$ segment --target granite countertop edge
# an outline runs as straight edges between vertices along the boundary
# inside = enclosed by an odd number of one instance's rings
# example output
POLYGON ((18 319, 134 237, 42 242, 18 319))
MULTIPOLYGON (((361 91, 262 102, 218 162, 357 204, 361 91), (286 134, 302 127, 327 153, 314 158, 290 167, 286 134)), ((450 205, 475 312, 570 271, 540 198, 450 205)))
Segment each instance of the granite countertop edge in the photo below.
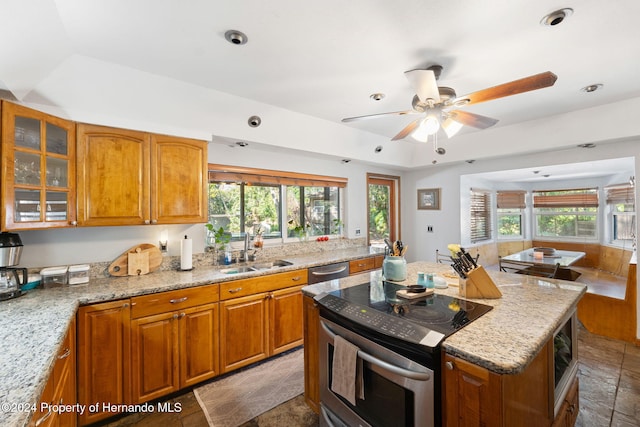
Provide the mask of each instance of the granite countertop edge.
MULTIPOLYGON (((225 274, 220 270, 244 264, 197 267, 190 271, 164 270, 140 276, 93 278, 88 284, 72 285, 28 291, 23 297, 1 302, 0 321, 11 326, 0 331, 0 337, 4 348, 0 355, 0 364, 4 367, 0 374, 0 402, 17 407, 36 404, 53 370, 56 358, 71 322, 79 306, 128 298, 160 292, 201 286, 241 279, 257 277, 334 263, 355 260, 384 253, 374 248, 366 247, 358 247, 325 252, 287 256, 276 258, 292 262, 291 266, 233 274, 225 274)), ((0 411, 0 425, 13 427, 26 426, 32 415, 30 411, 6 410, 0 411)), ((256 264, 272 260, 261 259, 256 264)))
MULTIPOLYGON (((569 314, 575 310, 580 299, 585 294, 587 286, 582 283, 490 271, 490 275, 503 294, 501 299, 480 299, 464 298, 469 300, 492 306, 492 310, 444 340, 441 346, 446 353, 460 358, 499 374, 517 374, 523 371, 538 354, 569 314)), ((375 271, 315 285, 308 286, 302 289, 305 295, 313 297, 323 292, 327 292, 364 283, 382 281, 381 271, 375 271)), ((399 284, 416 284, 418 271, 432 272, 438 275, 452 271, 448 265, 425 262, 414 262, 407 265, 407 279, 399 284)), ((440 293, 458 298, 458 287, 451 285, 457 279, 447 279, 450 286, 446 289, 436 289, 435 293, 440 293)))

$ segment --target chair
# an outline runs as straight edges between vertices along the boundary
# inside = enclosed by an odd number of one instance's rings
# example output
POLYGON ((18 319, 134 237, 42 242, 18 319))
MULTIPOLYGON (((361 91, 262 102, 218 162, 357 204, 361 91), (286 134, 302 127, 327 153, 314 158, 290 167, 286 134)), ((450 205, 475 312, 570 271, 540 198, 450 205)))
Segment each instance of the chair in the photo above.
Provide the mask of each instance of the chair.
POLYGON ((556 263, 554 266, 550 265, 546 266, 544 265, 540 265, 530 266, 520 270, 516 273, 529 275, 539 277, 549 278, 553 279, 557 277, 560 270, 560 264, 556 263))
MULTIPOLYGON (((442 263, 453 264, 453 262, 448 252, 447 251, 447 255, 442 255, 438 249, 436 249, 436 262, 438 263, 442 263)), ((478 262, 479 256, 480 254, 478 253, 475 258, 476 265, 478 262)))
POLYGON ((449 255, 449 251, 447 251, 447 255, 443 255, 438 251, 440 250, 436 249, 436 262, 438 263, 442 263, 442 264, 446 263, 451 265, 453 263, 450 256, 449 255))

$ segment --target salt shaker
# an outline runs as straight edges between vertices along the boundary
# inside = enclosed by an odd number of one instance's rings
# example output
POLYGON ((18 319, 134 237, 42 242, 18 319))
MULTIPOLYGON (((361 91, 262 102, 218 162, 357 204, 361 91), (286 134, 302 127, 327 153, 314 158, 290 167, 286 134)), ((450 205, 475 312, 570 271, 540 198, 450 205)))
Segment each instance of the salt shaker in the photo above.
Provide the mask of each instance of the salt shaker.
POLYGON ((435 286, 434 282, 433 275, 432 273, 427 273, 426 276, 426 287, 430 289, 433 289, 435 286))

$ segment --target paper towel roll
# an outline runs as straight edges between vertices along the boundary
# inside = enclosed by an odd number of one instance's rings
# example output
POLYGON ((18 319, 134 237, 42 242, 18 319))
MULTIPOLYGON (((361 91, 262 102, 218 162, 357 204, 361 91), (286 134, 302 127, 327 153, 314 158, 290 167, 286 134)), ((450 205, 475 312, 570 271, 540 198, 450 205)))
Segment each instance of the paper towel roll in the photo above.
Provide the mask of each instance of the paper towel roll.
POLYGON ((192 239, 189 239, 185 234, 185 238, 181 240, 180 264, 181 270, 192 270, 192 239))

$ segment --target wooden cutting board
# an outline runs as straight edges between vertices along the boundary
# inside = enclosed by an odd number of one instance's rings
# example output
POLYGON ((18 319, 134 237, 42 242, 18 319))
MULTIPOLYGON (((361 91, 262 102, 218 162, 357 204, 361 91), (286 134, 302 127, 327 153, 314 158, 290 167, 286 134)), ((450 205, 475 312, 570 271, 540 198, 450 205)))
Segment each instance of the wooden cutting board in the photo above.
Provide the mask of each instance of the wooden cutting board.
MULTIPOLYGON (((162 261, 162 254, 159 248, 152 244, 144 243, 130 248, 114 260, 108 268, 109 274, 113 276, 125 276, 129 275, 129 254, 135 254, 133 259, 137 262, 142 262, 141 275, 147 273, 142 273, 143 270, 147 270, 148 273, 155 271, 160 268, 162 261), (148 270, 146 267, 146 259, 148 256, 148 270), (139 257, 134 257, 137 253, 139 257)), ((137 268, 133 271, 137 273, 137 268)))

